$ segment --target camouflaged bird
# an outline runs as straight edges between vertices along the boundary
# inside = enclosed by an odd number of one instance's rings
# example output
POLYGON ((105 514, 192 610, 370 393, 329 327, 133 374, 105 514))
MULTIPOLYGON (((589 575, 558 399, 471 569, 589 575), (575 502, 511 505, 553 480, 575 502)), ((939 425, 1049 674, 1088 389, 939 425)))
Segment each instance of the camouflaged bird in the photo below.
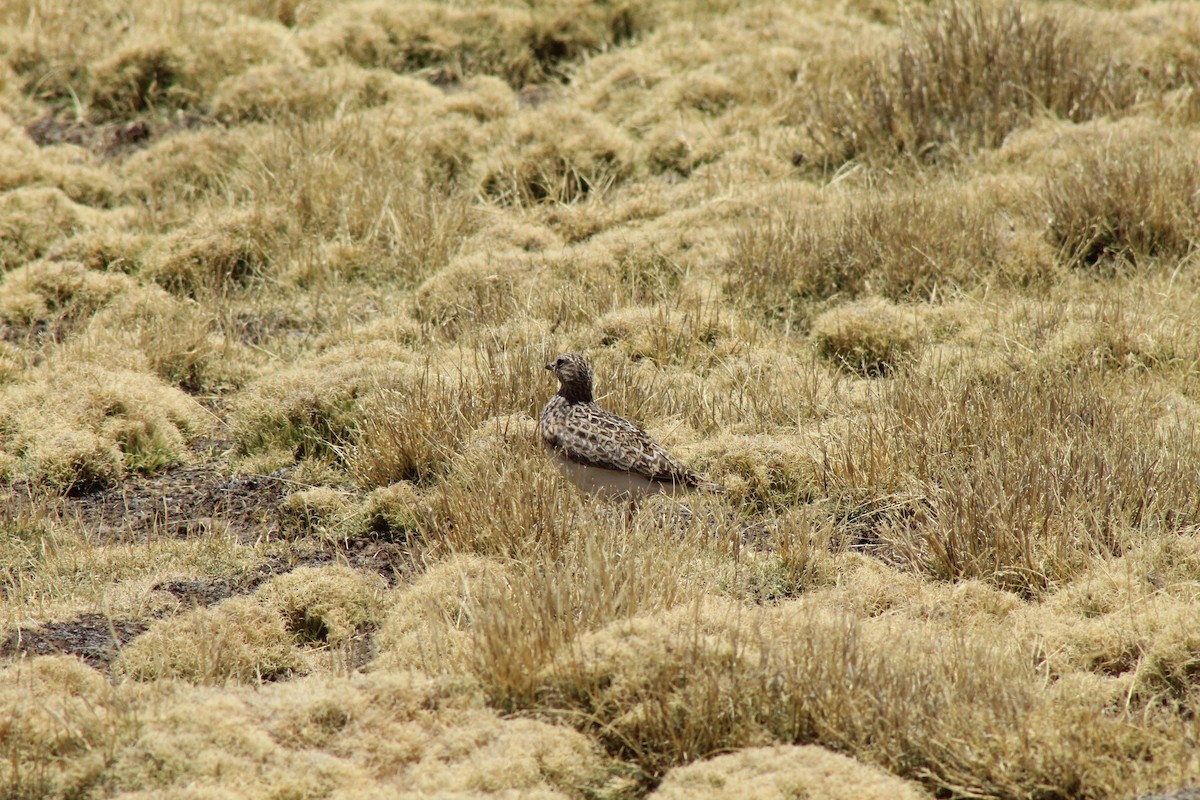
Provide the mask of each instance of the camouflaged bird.
POLYGON ((594 401, 592 371, 586 359, 579 354, 567 353, 544 366, 560 380, 560 389, 547 403, 541 413, 538 427, 542 443, 563 475, 585 492, 607 498, 626 497, 633 501, 644 495, 692 490, 725 494, 726 488, 703 478, 682 464, 634 423, 599 407, 594 401))

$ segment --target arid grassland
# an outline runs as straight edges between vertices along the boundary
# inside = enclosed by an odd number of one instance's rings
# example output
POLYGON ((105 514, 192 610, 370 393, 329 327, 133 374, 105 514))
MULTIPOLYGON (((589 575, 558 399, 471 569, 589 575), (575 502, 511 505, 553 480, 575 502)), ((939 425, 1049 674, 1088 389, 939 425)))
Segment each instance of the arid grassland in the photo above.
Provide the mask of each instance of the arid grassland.
POLYGON ((1145 2, 904 3, 897 0, 518 0, 435 2, 332 0, 0 0, 0 798, 949 798, 1136 798, 1200 785, 1200 3, 1145 2), (557 386, 542 364, 568 350, 592 359, 601 404, 636 421, 730 494, 653 500, 634 512, 584 497, 559 477, 534 439, 537 412, 557 386))

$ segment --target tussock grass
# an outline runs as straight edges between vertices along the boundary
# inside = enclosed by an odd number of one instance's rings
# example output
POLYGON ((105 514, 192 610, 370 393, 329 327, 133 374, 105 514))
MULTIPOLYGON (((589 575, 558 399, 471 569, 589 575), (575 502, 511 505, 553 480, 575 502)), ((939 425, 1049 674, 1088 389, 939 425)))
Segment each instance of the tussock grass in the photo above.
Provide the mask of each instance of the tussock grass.
POLYGON ((257 381, 238 397, 233 410, 231 431, 242 454, 286 463, 305 458, 343 459, 348 455, 357 423, 356 413, 360 402, 382 386, 401 382, 418 374, 411 364, 411 352, 401 345, 377 340, 369 345, 347 344, 335 347, 305 363, 257 381))
POLYGON ((52 187, 30 188, 22 187, 4 193, 0 198, 0 260, 4 272, 44 255, 57 243, 79 233, 103 226, 106 216, 100 212, 72 201, 62 190, 52 187))
POLYGON ((1048 238, 1060 250, 1063 263, 1085 269, 1110 269, 1125 262, 1138 266, 1163 262, 1169 269, 1195 250, 1200 234, 1196 221, 1200 213, 1200 170, 1189 148, 1180 149, 1173 143, 1151 138, 1141 139, 1121 140, 1100 148, 1083 150, 1068 169, 1048 180, 1044 195, 1050 210, 1048 238))
POLYGON ((22 669, 5 670, 0 683, 0 706, 4 711, 2 752, 11 766, 0 779, 0 789, 13 796, 58 795, 96 790, 106 766, 120 748, 136 738, 139 728, 130 698, 124 697, 98 673, 70 655, 34 659, 22 669))
POLYGON ((445 82, 480 73, 497 74, 516 87, 562 77, 568 62, 631 37, 648 23, 649 11, 632 2, 595 7, 573 2, 550 2, 524 6, 471 3, 459 8, 424 2, 402 11, 380 3, 341 8, 304 33, 300 46, 319 64, 344 58, 366 66, 386 68, 398 72, 423 72, 445 82))
POLYGON ((133 288, 137 284, 124 274, 93 271, 76 262, 35 261, 6 274, 0 282, 0 317, 8 323, 53 331, 55 336, 66 334, 80 318, 86 318, 115 297, 133 288))
POLYGON ((117 673, 135 680, 174 678, 203 683, 242 683, 278 679, 303 668, 299 655, 293 648, 293 640, 281 615, 249 598, 233 598, 214 608, 202 608, 161 623, 123 650, 114 668, 117 673))
POLYGON ((279 236, 284 223, 279 214, 259 209, 247 211, 230 211, 195 221, 186 227, 160 239, 147 253, 144 273, 164 288, 192 298, 203 294, 222 296, 246 286, 256 279, 260 281, 270 272, 276 247, 274 242, 279 236))
POLYGON ((917 787, 846 757, 815 746, 779 746, 773 747, 748 748, 670 771, 660 787, 648 796, 660 800, 695 797, 700 794, 713 800, 751 796, 783 800, 791 795, 794 786, 801 785, 808 791, 833 800, 856 798, 921 798, 928 796, 917 787))
POLYGON ((598 116, 552 104, 517 118, 511 129, 497 131, 500 144, 483 164, 480 188, 485 195, 499 202, 519 205, 542 201, 572 203, 613 186, 629 174, 632 168, 632 143, 624 133, 598 116))
MULTIPOLYGON (((922 625, 906 627, 886 622, 861 626, 840 615, 784 607, 765 615, 745 614, 735 606, 706 604, 657 615, 636 616, 579 636, 548 661, 533 660, 522 674, 537 675, 532 692, 518 696, 538 707, 564 710, 583 729, 593 731, 611 750, 637 762, 652 783, 670 766, 724 750, 782 740, 816 742, 848 751, 936 787, 1006 796, 1038 789, 1069 793, 1080 790, 1084 775, 1068 766, 1071 748, 1087 745, 1095 757, 1088 784, 1099 794, 1127 779, 1122 762, 1128 755, 1129 724, 1105 719, 1098 708, 1089 711, 1086 718, 1058 719, 1054 701, 1038 694, 1031 666, 1003 655, 995 644, 938 638, 922 625), (988 749, 963 748, 961 737, 982 730, 990 731, 988 749)), ((510 623, 502 628, 509 644, 518 627, 510 623)), ((543 623, 553 626, 554 614, 534 615, 543 623)))
POLYGON ((755 215, 746 222, 736 237, 730 265, 731 281, 726 290, 739 296, 747 295, 771 315, 787 319, 804 316, 804 309, 819 300, 875 294, 894 299, 927 299, 997 277, 1001 252, 994 210, 985 196, 952 185, 888 192, 851 192, 827 204, 805 207, 785 204, 755 215))
POLYGON ((62 368, 46 367, 47 376, 38 382, 25 382, 9 387, 0 403, 0 446, 21 461, 21 472, 34 479, 64 489, 110 485, 132 471, 150 471, 188 459, 187 438, 203 429, 208 421, 193 400, 146 374, 124 369, 107 369, 98 365, 82 364, 62 368))
POLYGON ((268 581, 251 597, 234 597, 214 607, 197 609, 161 622, 122 651, 113 668, 117 673, 139 681, 174 678, 205 684, 250 683, 275 680, 314 668, 313 657, 301 646, 345 649, 380 621, 383 609, 382 580, 377 575, 365 576, 345 567, 301 568, 268 581))
POLYGON ((885 302, 861 303, 829 310, 813 321, 812 338, 819 354, 848 370, 868 377, 886 375, 916 357, 922 337, 924 325, 912 313, 885 302))
POLYGON ((908 496, 908 511, 888 521, 875 535, 901 547, 913 564, 941 578, 980 577, 1023 592, 1039 592, 1079 573, 1092 557, 1120 553, 1147 535, 1170 535, 1197 525, 1195 471, 1189 466, 1199 457, 1193 431, 1174 429, 1159 433, 1151 420, 1139 414, 1136 397, 1117 402, 1104 391, 1101 375, 1091 372, 1019 374, 998 382, 946 379, 899 383, 885 396, 875 420, 831 446, 826 464, 834 493, 908 496))
POLYGON ((975 4, 951 1, 905 18, 899 42, 876 56, 848 66, 814 93, 815 110, 807 126, 822 155, 835 165, 856 159, 888 162, 898 158, 926 162, 958 158, 978 148, 994 148, 1036 114, 1049 113, 1078 122, 1120 111, 1135 102, 1138 85, 1131 69, 1100 54, 1089 39, 1086 27, 1053 10, 1039 9, 1016 2, 975 4))

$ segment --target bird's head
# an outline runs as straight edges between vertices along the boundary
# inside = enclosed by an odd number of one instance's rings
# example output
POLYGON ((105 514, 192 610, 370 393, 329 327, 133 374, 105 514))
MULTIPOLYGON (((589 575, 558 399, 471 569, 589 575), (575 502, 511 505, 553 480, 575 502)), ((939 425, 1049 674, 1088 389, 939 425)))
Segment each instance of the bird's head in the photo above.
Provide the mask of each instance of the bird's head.
POLYGON ((590 402, 593 398, 593 377, 591 367, 582 355, 573 353, 565 353, 545 365, 546 369, 552 371, 561 383, 559 393, 571 402, 590 402))

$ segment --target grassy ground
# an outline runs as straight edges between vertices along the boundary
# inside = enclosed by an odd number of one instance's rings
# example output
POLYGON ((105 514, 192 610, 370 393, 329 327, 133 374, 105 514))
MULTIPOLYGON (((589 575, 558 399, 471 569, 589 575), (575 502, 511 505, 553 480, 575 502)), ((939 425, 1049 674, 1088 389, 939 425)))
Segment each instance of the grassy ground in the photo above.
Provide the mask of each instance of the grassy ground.
POLYGON ((1200 783, 1200 45, 1200 6, 1129 1, 1011 4, 682 0, 407 3, 271 0, 217 2, 2 0, 0 25, 0 797, 876 797, 1129 798, 1200 783), (564 486, 533 441, 534 417, 554 386, 541 364, 563 350, 590 356, 603 405, 637 420, 730 495, 646 504, 632 519, 564 486))

